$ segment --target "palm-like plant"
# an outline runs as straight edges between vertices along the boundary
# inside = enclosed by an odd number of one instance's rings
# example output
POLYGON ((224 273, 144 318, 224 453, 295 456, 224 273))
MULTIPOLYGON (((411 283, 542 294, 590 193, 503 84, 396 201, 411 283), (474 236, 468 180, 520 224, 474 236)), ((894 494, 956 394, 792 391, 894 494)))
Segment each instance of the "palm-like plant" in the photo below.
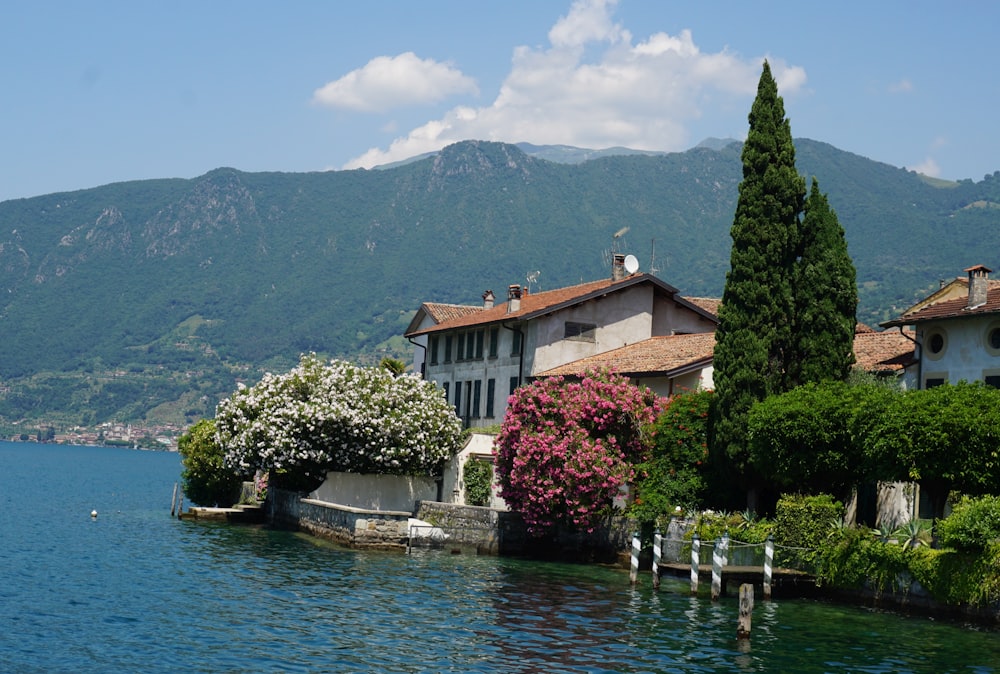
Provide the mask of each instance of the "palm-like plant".
POLYGON ((927 523, 918 519, 913 519, 899 527, 893 534, 902 546, 914 548, 924 546, 929 546, 932 538, 930 528, 927 523))

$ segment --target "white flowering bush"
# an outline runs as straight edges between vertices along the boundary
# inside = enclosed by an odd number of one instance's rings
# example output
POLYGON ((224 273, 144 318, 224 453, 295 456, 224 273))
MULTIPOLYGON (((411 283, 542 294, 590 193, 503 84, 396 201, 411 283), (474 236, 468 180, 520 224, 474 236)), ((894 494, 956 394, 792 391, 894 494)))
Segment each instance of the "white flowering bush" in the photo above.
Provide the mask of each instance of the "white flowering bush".
POLYGON ((327 471, 412 475, 433 475, 439 472, 444 462, 459 449, 462 433, 461 422, 435 385, 414 375, 396 375, 384 368, 362 368, 336 359, 325 364, 314 355, 303 356, 298 366, 284 375, 267 375, 254 387, 241 386, 230 398, 221 402, 216 409, 217 443, 225 450, 227 465, 244 474, 260 469, 283 474, 303 474, 312 478, 322 477, 327 471))

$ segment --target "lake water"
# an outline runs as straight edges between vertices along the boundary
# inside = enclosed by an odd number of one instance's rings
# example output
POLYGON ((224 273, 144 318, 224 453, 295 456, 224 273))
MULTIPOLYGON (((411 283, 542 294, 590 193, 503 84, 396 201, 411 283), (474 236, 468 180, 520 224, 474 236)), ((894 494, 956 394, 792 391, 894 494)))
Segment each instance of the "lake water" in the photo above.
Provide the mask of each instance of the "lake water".
POLYGON ((1000 672, 1000 633, 941 622, 803 600, 757 603, 749 648, 743 650, 735 639, 737 608, 735 599, 690 598, 683 582, 667 583, 655 594, 647 577, 637 589, 629 586, 627 571, 432 552, 407 555, 350 551, 290 532, 182 521, 168 517, 171 495, 180 470, 178 454, 101 448, 0 443, 0 672, 570 672, 1000 672))

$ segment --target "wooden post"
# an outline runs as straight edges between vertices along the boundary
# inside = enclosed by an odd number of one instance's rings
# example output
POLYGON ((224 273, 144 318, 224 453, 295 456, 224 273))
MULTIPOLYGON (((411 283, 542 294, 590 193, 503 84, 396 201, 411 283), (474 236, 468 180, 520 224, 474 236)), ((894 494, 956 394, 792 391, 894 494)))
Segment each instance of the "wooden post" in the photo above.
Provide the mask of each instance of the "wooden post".
POLYGON ((737 639, 749 639, 751 630, 752 613, 754 602, 754 588, 752 584, 741 584, 739 595, 739 616, 737 634, 737 639))
POLYGON ((175 482, 171 502, 171 509, 170 514, 172 518, 175 515, 176 501, 177 498, 178 484, 179 483, 175 482))
POLYGON ((654 531, 653 544, 652 570, 653 584, 653 588, 658 591, 660 584, 660 576, 659 567, 661 558, 662 538, 661 533, 658 528, 654 531))
POLYGON ((722 549, 722 539, 716 539, 713 546, 712 582, 711 589, 711 599, 716 602, 721 594, 722 584, 723 551, 722 549))
POLYGON ((724 567, 728 565, 728 559, 730 539, 728 529, 726 529, 721 540, 721 550, 722 566, 724 567))
POLYGON ((771 600, 772 591, 771 587, 772 583, 774 548, 774 539, 772 534, 766 539, 765 548, 763 579, 763 593, 765 601, 771 600))
POLYGON ((700 547, 701 543, 699 534, 695 533, 692 538, 691 559, 691 594, 696 595, 698 591, 700 559, 700 547))
POLYGON ((180 518, 183 512, 184 500, 183 490, 179 496, 179 503, 177 513, 177 517, 180 518))
POLYGON ((639 557, 641 548, 639 532, 634 532, 632 540, 630 574, 630 581, 634 586, 638 580, 638 575, 639 557))

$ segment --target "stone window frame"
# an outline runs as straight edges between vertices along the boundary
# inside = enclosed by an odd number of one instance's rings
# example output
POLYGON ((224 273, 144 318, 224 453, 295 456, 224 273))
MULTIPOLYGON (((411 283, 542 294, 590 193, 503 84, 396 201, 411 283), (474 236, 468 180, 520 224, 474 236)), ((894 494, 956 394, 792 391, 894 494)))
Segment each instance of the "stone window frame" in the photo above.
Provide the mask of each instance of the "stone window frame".
POLYGON ((939 360, 947 353, 948 347, 948 338, 947 331, 941 327, 936 326, 927 330, 924 335, 922 340, 924 357, 930 360, 939 360), (940 337, 942 341, 941 348, 935 352, 931 347, 932 342, 936 337, 940 337))
POLYGON ((993 342, 992 337, 997 336, 998 342, 1000 342, 1000 319, 996 319, 987 324, 983 334, 984 350, 992 356, 1000 357, 1000 346, 993 346, 993 342))

